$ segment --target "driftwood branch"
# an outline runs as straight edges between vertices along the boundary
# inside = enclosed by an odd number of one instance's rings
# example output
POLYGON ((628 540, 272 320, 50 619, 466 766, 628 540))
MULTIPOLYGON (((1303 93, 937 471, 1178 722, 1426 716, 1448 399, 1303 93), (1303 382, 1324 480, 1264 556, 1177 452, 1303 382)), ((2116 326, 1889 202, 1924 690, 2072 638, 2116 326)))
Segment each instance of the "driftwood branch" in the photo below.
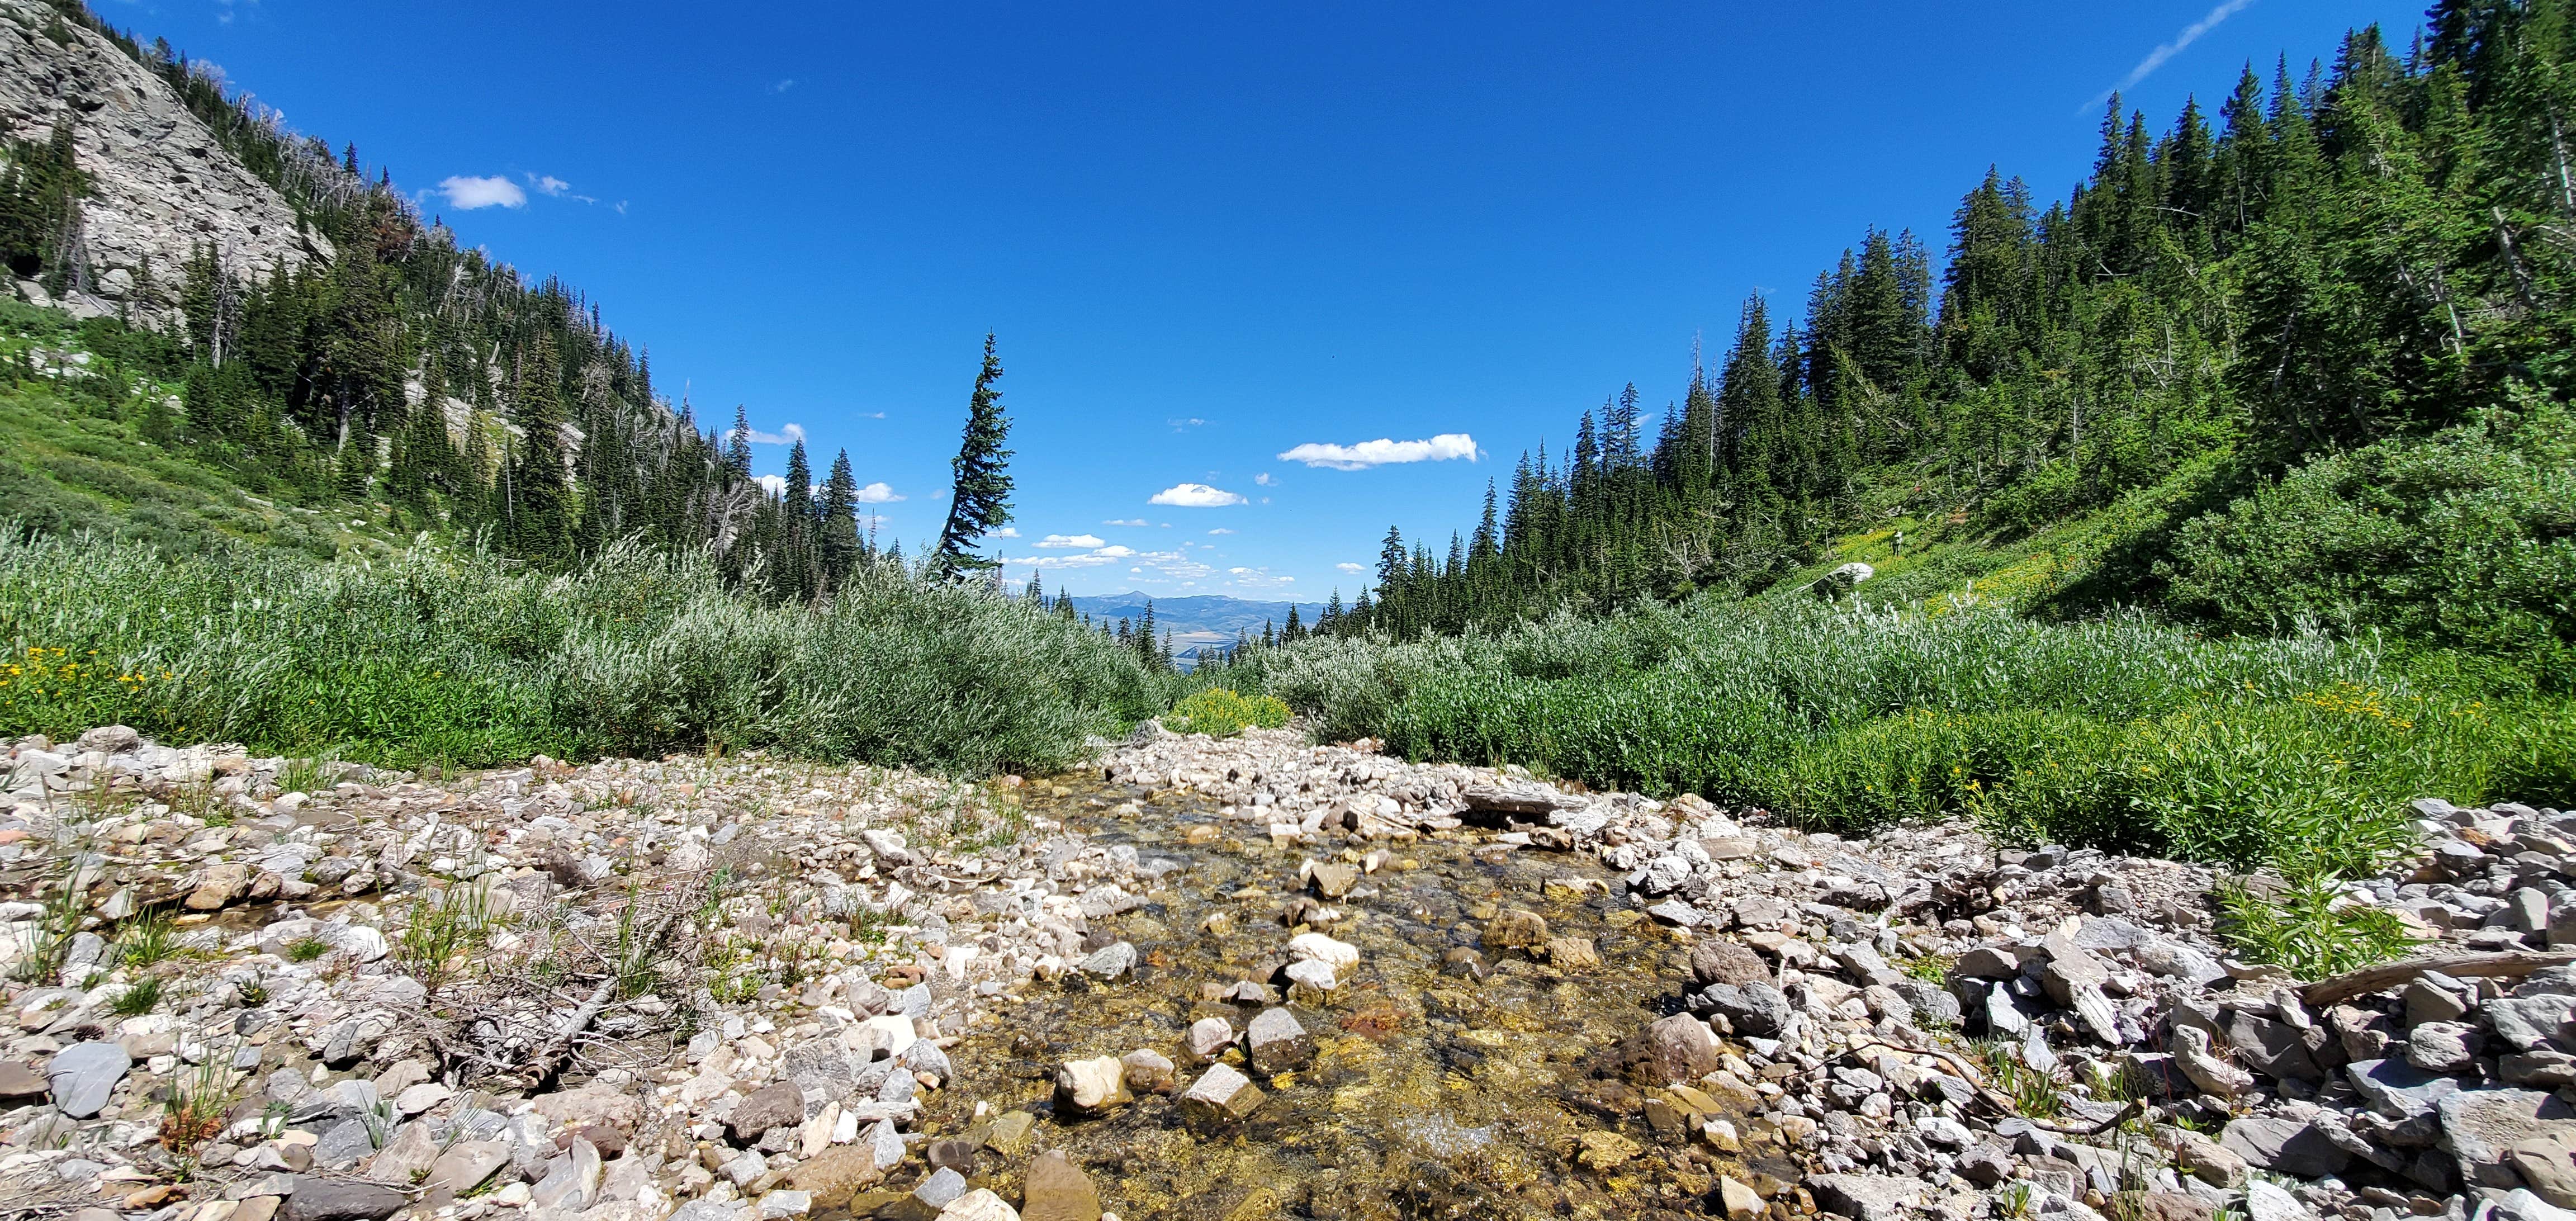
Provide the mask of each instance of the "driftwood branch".
POLYGON ((2407 983, 2424 972, 2436 972, 2457 978, 2473 977, 2519 979, 2542 969, 2576 963, 2576 951, 2523 951, 2476 954, 2426 956, 2381 964, 2304 986, 2300 997, 2311 1008, 2329 1006, 2354 997, 2386 990, 2407 983))
POLYGON ((650 957, 674 918, 667 913, 642 937, 632 943, 623 960, 613 963, 609 978, 600 983, 571 1015, 553 1037, 539 1048, 511 1076, 521 1090, 533 1090, 552 1076, 573 1053, 580 1038, 607 1007, 627 970, 650 957))
POLYGON ((1469 810, 1541 817, 1560 810, 1581 808, 1585 803, 1583 799, 1534 781, 1508 784, 1468 784, 1461 789, 1461 798, 1469 810))
POLYGON ((1949 1064, 1970 1085, 1977 1101, 1995 1113, 2024 1120, 2036 1128, 2063 1135, 2091 1135, 2106 1131, 2152 1110, 2143 1100, 2133 1100, 2116 1114, 2098 1123, 2063 1125, 2023 1114, 2013 1101, 1987 1084, 1983 1072, 1963 1057, 1943 1049, 1909 1045, 1874 1036, 1870 1041, 1854 1047, 1855 1052, 1869 1046, 1883 1046, 1897 1051, 1937 1058, 1949 1064))

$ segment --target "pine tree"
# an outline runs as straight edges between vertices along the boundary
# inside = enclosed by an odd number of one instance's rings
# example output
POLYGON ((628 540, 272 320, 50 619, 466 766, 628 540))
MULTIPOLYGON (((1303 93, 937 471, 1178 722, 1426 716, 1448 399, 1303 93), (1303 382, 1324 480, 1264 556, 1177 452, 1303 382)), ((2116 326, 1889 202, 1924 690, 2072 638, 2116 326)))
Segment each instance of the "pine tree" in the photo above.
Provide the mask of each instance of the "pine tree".
POLYGON ((1013 451, 1003 448, 1010 426, 996 383, 1004 372, 996 354, 995 337, 988 332, 958 455, 952 460, 953 498, 931 566, 935 574, 953 577, 968 571, 984 571, 999 563, 974 551, 980 540, 1011 521, 1009 502, 1014 483, 1006 468, 1013 451))
POLYGON ((516 460, 509 472, 509 526, 514 549, 522 556, 553 564, 569 558, 573 516, 561 430, 563 422, 558 359, 552 335, 541 335, 522 357, 514 392, 513 417, 523 432, 516 460))
POLYGON ((800 524, 813 518, 814 492, 812 470, 801 436, 792 442, 785 472, 785 486, 782 494, 783 506, 789 519, 800 524))
POLYGON ((726 435, 724 446, 724 464, 737 481, 747 482, 752 479, 753 461, 750 448, 751 430, 747 420, 747 409, 738 403, 733 425, 726 435))
POLYGON ((822 489, 817 508, 821 520, 818 525, 818 543, 823 571, 834 586, 846 580, 863 555, 862 541, 857 531, 857 485, 845 447, 838 451, 822 489))

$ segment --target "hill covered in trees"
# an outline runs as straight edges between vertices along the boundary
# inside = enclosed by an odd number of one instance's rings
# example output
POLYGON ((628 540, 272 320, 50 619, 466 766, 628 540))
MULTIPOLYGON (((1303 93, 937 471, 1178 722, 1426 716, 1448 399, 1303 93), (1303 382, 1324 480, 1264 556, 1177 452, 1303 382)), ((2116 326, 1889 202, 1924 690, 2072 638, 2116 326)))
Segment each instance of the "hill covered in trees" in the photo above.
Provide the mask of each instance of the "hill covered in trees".
POLYGON ((1913 602, 1972 589, 2044 614, 2082 614, 2122 602, 2255 633, 2311 622, 2510 658, 2539 674, 2575 672, 2576 434, 2566 414, 2576 313, 2576 28, 2567 0, 2443 0, 2402 50, 2375 28, 2349 33, 2332 63, 2245 73, 2212 108, 2194 100, 2161 126, 2111 100, 2092 174, 2060 201, 1995 168, 1961 198, 1939 262, 1916 234, 1873 230, 1820 274, 1797 310, 1749 298, 1736 333, 1653 428, 1633 384, 1581 418, 1570 451, 1525 453, 1507 486, 1489 490, 1480 522, 1439 551, 1389 530, 1372 598, 1339 622, 1343 631, 1448 632, 1561 607, 1600 608, 1708 591, 1752 595, 1792 587, 1849 558, 1877 564, 1876 597, 1913 602))
MULTIPOLYGON (((856 485, 845 453, 820 470, 797 445, 782 496, 756 483, 738 408, 731 428, 707 427, 656 391, 648 354, 602 326, 596 305, 554 278, 535 282, 469 248, 344 149, 293 132, 206 66, 158 42, 143 47, 73 0, 14 0, 5 14, 36 83, 22 109, 51 113, 47 126, 11 130, 0 180, 0 258, 36 300, 67 305, 80 324, 36 312, 9 318, 12 387, 56 402, 53 414, 117 423, 201 474, 137 480, 135 460, 98 435, 14 446, 12 513, 40 531, 98 526, 180 547, 268 534, 227 525, 224 512, 172 515, 154 494, 211 476, 262 505, 284 504, 390 538, 427 530, 548 569, 564 569, 624 538, 674 548, 710 547, 729 576, 785 598, 812 597, 842 582, 874 552, 855 515, 856 485), (211 139, 214 158, 244 171, 290 212, 301 243, 270 243, 266 262, 237 240, 199 242, 155 266, 146 238, 133 265, 104 266, 86 204, 106 184, 185 212, 174 185, 113 157, 141 157, 133 143, 84 138, 83 123, 104 124, 137 104, 115 90, 142 90, 181 139, 211 139), (51 458, 68 443, 88 465, 51 458)), ((352 538, 299 530, 297 545, 328 553, 352 538)))

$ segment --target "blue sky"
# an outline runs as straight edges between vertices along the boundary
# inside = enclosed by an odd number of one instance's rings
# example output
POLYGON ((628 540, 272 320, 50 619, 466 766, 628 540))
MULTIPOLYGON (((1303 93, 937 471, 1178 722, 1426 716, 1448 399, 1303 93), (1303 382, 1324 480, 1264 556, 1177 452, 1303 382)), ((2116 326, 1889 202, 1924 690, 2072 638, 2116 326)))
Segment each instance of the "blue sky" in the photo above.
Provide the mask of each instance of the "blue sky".
MULTIPOLYGON (((1437 542, 1472 524, 1483 486, 1543 438, 1560 451, 1578 414, 1634 380, 1654 407, 1680 397, 1695 336, 1722 349, 1748 292, 1794 310, 1814 273, 1873 224, 1941 237, 1955 203, 1992 162, 2056 198, 2089 166, 2104 93, 2118 85, 2161 126, 2191 92, 2213 109, 2244 63, 2326 56, 2345 27, 2381 21, 2402 47, 2422 5, 2311 0, 1845 5, 1304 4, 1298 5, 790 4, 748 7, 315 0, 98 0, 108 19, 219 65, 303 131, 357 148, 462 235, 533 276, 557 274, 592 295, 612 328, 651 349, 657 382, 714 421, 744 403, 759 435, 805 435, 819 465, 846 446, 890 538, 933 537, 982 335, 998 331, 1018 456, 1013 578, 1044 564, 1050 587, 1312 599, 1357 589, 1388 524, 1437 542)), ((785 448, 763 444, 761 469, 781 469, 785 448)))

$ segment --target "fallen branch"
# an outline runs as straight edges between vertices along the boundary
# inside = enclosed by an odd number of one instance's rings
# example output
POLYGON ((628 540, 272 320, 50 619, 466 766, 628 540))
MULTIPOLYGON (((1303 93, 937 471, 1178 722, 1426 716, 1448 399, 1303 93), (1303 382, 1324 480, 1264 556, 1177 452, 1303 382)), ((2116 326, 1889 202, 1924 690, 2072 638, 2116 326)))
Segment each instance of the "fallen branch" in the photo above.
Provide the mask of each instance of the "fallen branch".
POLYGON ((1853 1047, 1853 1052, 1868 1046, 1883 1046, 1898 1051, 1937 1058, 1951 1065, 1970 1086, 1977 1101, 2000 1115, 2024 1120, 2036 1128, 2063 1135, 2092 1135, 2109 1130, 2152 1110, 2143 1100, 2133 1100, 2108 1119, 2089 1125, 2061 1125, 2023 1114, 2011 1100, 1986 1084, 1983 1073, 1963 1057, 1942 1049, 1899 1044, 1881 1037, 1873 1037, 1870 1041, 1853 1047))
POLYGON ((2576 964, 2576 951, 2512 951, 2493 953, 2419 957, 2373 966, 2304 986, 2300 998, 2311 1008, 2322 1008, 2356 997, 2397 987, 2428 971, 2459 978, 2472 977, 2518 979, 2549 967, 2576 964))
POLYGON ((625 961, 612 964, 611 973, 570 1016, 554 1036, 534 1053, 511 1077, 521 1090, 533 1090, 553 1075, 572 1053, 576 1042, 606 1008, 628 969, 650 957, 674 918, 666 913, 646 935, 632 943, 625 961))

